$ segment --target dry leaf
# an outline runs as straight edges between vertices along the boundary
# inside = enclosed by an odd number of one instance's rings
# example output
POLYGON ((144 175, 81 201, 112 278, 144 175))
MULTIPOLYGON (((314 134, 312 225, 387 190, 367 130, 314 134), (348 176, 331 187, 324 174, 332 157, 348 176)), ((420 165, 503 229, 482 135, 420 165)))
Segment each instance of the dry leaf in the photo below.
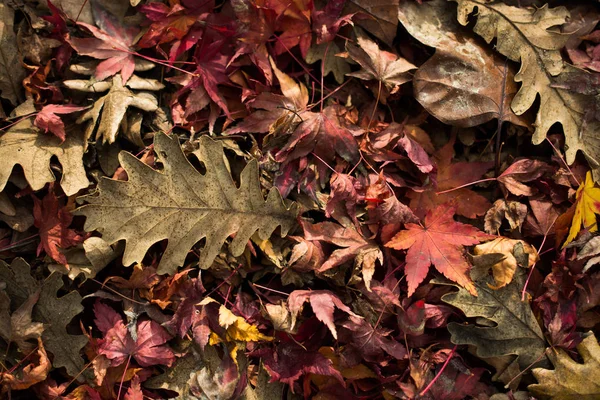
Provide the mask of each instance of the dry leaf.
POLYGON ((22 89, 21 82, 25 77, 26 74, 21 62, 17 48, 17 39, 14 30, 14 12, 7 2, 2 2, 0 5, 0 85, 1 97, 8 99, 13 105, 17 105, 22 99, 22 89))
POLYGON ((287 207, 276 189, 271 190, 266 200, 261 193, 258 178, 258 165, 254 160, 249 163, 241 174, 239 189, 234 183, 223 157, 222 145, 206 136, 200 137, 200 149, 193 154, 205 165, 206 174, 199 173, 185 157, 177 140, 162 134, 157 134, 154 141, 155 150, 164 166, 161 172, 152 169, 129 153, 121 152, 119 159, 129 178, 126 182, 104 178, 98 185, 99 194, 82 197, 88 204, 76 210, 76 214, 87 216, 85 230, 101 230, 104 240, 110 244, 123 239, 127 241, 123 262, 126 266, 141 261, 149 247, 160 240, 168 239, 168 245, 161 259, 158 269, 159 274, 174 273, 178 266, 182 265, 190 248, 203 238, 207 240, 199 262, 201 268, 208 268, 220 250, 223 242, 232 234, 236 234, 229 248, 233 255, 238 256, 242 254, 248 240, 257 230, 262 238, 268 238, 279 225, 283 237, 295 223, 297 209, 295 205, 287 207))
POLYGON ((358 20, 357 24, 391 46, 396 36, 398 21, 397 15, 399 0, 351 0, 346 3, 346 10, 350 13, 360 12, 360 13, 368 16, 368 18, 358 20))
POLYGON ((504 256, 502 260, 492 266, 492 270, 495 281, 495 285, 489 285, 493 289, 498 289, 505 286, 511 282, 517 268, 520 264, 515 254, 516 246, 521 245, 518 254, 520 259, 523 253, 528 255, 527 260, 527 265, 520 265, 525 268, 532 267, 539 259, 536 249, 527 243, 521 240, 517 240, 501 237, 492 241, 477 245, 474 249, 474 254, 479 255, 500 254, 504 256))
POLYGON ((0 136, 0 159, 5 160, 0 166, 0 191, 3 190, 15 165, 20 165, 29 184, 33 190, 41 190, 47 183, 55 181, 55 176, 50 166, 51 158, 56 156, 62 167, 62 173, 61 186, 66 195, 70 196, 89 185, 83 162, 84 147, 85 143, 82 132, 78 130, 68 133, 65 141, 51 135, 45 135, 32 125, 31 119, 26 119, 9 128, 5 133, 0 136))
MULTIPOLYGON (((563 62, 560 50, 569 39, 569 35, 553 32, 549 28, 565 23, 570 14, 565 7, 550 8, 546 5, 540 8, 521 8, 509 6, 503 3, 480 0, 456 0, 458 4, 458 21, 463 25, 469 24, 469 15, 476 15, 477 21, 473 29, 489 43, 496 38, 496 50, 513 61, 521 63, 521 69, 515 76, 514 81, 523 83, 511 104, 512 110, 519 116, 532 107, 539 94, 541 100, 535 123, 536 129, 533 136, 533 144, 539 144, 545 140, 547 132, 554 123, 559 122, 563 127, 566 143, 566 160, 569 164, 573 163, 578 150, 582 150, 595 169, 600 165, 600 143, 598 136, 600 125, 597 121, 584 124, 583 119, 588 103, 583 96, 552 86, 553 78, 562 73, 572 71, 573 67, 567 67, 563 62)), ((596 169, 594 175, 597 180, 600 170, 596 169)))
POLYGON ((344 82, 344 76, 350 72, 350 67, 345 59, 335 56, 342 51, 335 42, 324 42, 326 43, 316 44, 310 47, 305 59, 306 62, 310 64, 320 61, 323 63, 323 76, 328 76, 332 71, 336 81, 340 84, 344 82))
POLYGON ((477 356, 483 358, 499 357, 509 355, 518 357, 516 361, 522 369, 535 365, 546 364, 543 355, 546 345, 544 335, 528 302, 521 301, 521 291, 524 279, 522 275, 517 275, 512 283, 498 290, 494 290, 489 287, 493 282, 493 278, 488 276, 475 282, 478 294, 477 298, 461 287, 458 292, 446 294, 442 297, 443 301, 459 308, 470 318, 478 318, 475 323, 467 323, 463 324, 453 323, 448 324, 448 329, 452 336, 451 341, 456 344, 466 344, 475 346, 477 356))
POLYGON ((554 371, 535 367, 532 371, 539 383, 527 386, 530 391, 541 399, 566 400, 594 400, 600 398, 600 345, 592 332, 576 347, 583 360, 583 364, 576 362, 562 349, 551 350, 549 356, 555 367, 554 371))
POLYGON ((520 230, 523 223, 527 215, 527 205, 514 201, 509 201, 499 198, 487 212, 484 217, 485 225, 485 231, 490 234, 498 234, 500 228, 502 224, 503 219, 507 220, 510 226, 511 230, 520 230))
POLYGON ((33 307, 38 300, 39 296, 39 291, 33 294, 9 316, 10 306, 10 300, 3 290, 0 294, 0 310, 1 314, 0 329, 0 335, 8 342, 15 342, 23 353, 27 353, 33 350, 35 346, 28 342, 29 339, 36 339, 40 337, 44 329, 43 324, 38 322, 33 322, 31 318, 33 307))
POLYGON ((426 45, 436 48, 436 53, 418 69, 413 78, 415 97, 423 107, 442 122, 461 127, 468 127, 482 124, 494 118, 506 120, 518 125, 527 126, 528 122, 524 118, 516 116, 510 109, 510 103, 518 88, 513 80, 514 74, 510 66, 506 64, 503 58, 483 47, 472 37, 463 35, 464 30, 455 20, 451 4, 444 0, 436 0, 420 4, 405 1, 400 3, 398 17, 410 34, 426 45))
POLYGON ((595 187, 595 184, 589 171, 587 172, 585 181, 580 186, 577 191, 576 196, 575 210, 569 234, 563 246, 563 248, 575 239, 575 238, 580 231, 582 226, 590 232, 594 232, 598 231, 596 214, 600 214, 600 188, 595 187))
POLYGON ((96 131, 95 139, 104 143, 113 143, 116 139, 117 134, 127 111, 128 107, 132 106, 145 111, 155 111, 158 107, 158 103, 156 97, 150 93, 144 92, 134 93, 122 84, 122 80, 120 75, 115 75, 112 79, 112 85, 108 93, 104 96, 97 100, 92 108, 81 116, 76 122, 80 123, 91 120, 86 130, 85 135, 86 139, 90 138, 93 132, 96 131))

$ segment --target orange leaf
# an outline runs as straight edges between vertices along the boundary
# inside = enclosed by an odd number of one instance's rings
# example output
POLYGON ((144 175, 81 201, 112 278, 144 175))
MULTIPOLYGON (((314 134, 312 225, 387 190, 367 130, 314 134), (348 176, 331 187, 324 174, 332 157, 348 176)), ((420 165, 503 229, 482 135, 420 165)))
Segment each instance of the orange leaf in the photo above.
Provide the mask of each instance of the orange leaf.
POLYGON ((471 267, 463 255, 463 246, 476 244, 483 240, 491 237, 472 226, 456 222, 453 218, 456 208, 449 204, 444 204, 428 212, 424 222, 424 226, 411 223, 406 224, 407 230, 402 230, 391 239, 385 246, 399 250, 408 249, 405 269, 408 285, 408 296, 412 295, 418 286, 426 277, 432 263, 437 270, 449 279, 463 286, 473 295, 477 295, 475 287, 468 274, 471 267))

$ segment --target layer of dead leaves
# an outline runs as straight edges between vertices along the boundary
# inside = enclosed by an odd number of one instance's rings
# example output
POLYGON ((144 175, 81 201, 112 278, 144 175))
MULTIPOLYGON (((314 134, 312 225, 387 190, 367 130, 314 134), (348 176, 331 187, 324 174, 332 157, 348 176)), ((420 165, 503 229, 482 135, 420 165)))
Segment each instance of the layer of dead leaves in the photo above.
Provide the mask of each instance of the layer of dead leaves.
POLYGON ((0 2, 0 396, 13 399, 322 399, 429 399, 433 400, 600 399, 600 270, 600 238, 597 234, 600 192, 600 6, 589 2, 521 0, 330 0, 21 0, 0 2))

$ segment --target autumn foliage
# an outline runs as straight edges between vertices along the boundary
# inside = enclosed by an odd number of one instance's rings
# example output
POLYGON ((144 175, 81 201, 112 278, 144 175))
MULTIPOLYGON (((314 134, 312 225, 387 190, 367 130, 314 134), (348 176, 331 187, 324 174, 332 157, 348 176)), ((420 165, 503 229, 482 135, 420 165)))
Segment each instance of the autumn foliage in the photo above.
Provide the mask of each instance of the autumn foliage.
POLYGON ((600 399, 600 238, 596 221, 600 207, 600 6, 595 2, 518 0, 28 0, 0 2, 0 397, 10 399, 82 400, 199 399, 221 400, 330 399, 517 400, 521 399, 600 399))

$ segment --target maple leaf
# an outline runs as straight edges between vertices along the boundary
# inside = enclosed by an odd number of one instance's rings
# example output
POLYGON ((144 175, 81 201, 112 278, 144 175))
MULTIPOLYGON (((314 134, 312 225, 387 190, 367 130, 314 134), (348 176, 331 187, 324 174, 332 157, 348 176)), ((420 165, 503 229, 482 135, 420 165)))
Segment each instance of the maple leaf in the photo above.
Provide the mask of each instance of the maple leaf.
POLYGON ((456 210, 454 206, 446 204, 437 207, 428 212, 422 225, 411 223, 406 224, 406 230, 402 230, 391 239, 385 246, 399 250, 407 250, 405 271, 408 284, 408 296, 412 295, 420 283, 425 279, 431 265, 434 265, 437 270, 449 279, 458 283, 474 295, 478 294, 468 274, 470 266, 463 254, 463 246, 473 245, 491 237, 472 226, 454 221, 453 216, 456 210))
POLYGON ((324 222, 316 224, 311 224, 303 223, 304 233, 305 240, 318 241, 322 241, 333 244, 341 248, 334 251, 318 270, 319 272, 323 272, 354 259, 356 264, 362 268, 362 273, 365 284, 369 289, 371 280, 375 270, 375 263, 378 259, 383 264, 383 255, 380 249, 375 243, 368 241, 357 231, 350 227, 346 227, 330 222, 324 222))
POLYGON ((56 114, 68 114, 86 109, 86 107, 82 107, 70 105, 61 105, 51 104, 43 107, 36 117, 34 123, 35 126, 41 129, 46 133, 50 132, 59 138, 64 142, 66 136, 64 124, 60 117, 56 114))
POLYGON ((595 214, 600 214, 600 188, 595 187, 595 184, 592 178, 591 172, 588 171, 586 175, 585 181, 581 184, 576 193, 575 211, 568 237, 563 245, 563 249, 568 244, 573 241, 580 231, 582 226, 590 232, 594 232, 598 231, 596 216, 595 214))
POLYGON ((536 395, 558 400, 593 399, 600 397, 600 347, 597 340, 592 332, 576 347, 583 359, 583 363, 575 362, 563 349, 556 349, 548 355, 555 367, 554 371, 542 368, 535 368, 531 371, 539 383, 527 386, 529 390, 536 395))
POLYGON ((115 16, 105 10, 98 7, 95 14, 96 23, 100 28, 83 22, 78 22, 78 25, 84 27, 92 33, 95 38, 78 38, 72 37, 68 40, 70 45, 80 54, 103 60, 96 68, 94 75, 97 80, 103 80, 120 72, 123 83, 126 83, 133 74, 135 67, 135 62, 133 45, 136 37, 139 32, 139 28, 122 26, 115 16))
POLYGON ((331 332, 334 338, 337 339, 337 333, 334 322, 334 306, 350 315, 356 316, 339 298, 329 291, 323 290, 307 291, 309 290, 294 290, 287 299, 288 307, 291 313, 292 323, 292 330, 295 325, 296 318, 301 311, 304 303, 309 301, 317 319, 325 324, 331 332))
POLYGON ((236 186, 224 161, 222 144, 202 135, 200 139, 200 149, 194 154, 205 165, 206 173, 200 174, 186 158, 177 140, 158 133, 154 140, 154 148, 163 164, 163 173, 153 170, 129 153, 123 152, 118 157, 129 178, 127 182, 105 179, 101 180, 98 186, 99 195, 83 197, 89 203, 79 208, 75 214, 87 216, 85 229, 89 231, 101 228, 104 240, 112 243, 124 238, 127 242, 123 261, 125 265, 141 262, 147 250, 156 242, 168 238, 168 245, 161 259, 157 273, 173 273, 184 261, 189 249, 199 240, 206 237, 206 245, 200 259, 200 266, 208 268, 220 250, 222 244, 232 233, 236 235, 229 248, 233 255, 241 255, 250 237, 257 231, 264 238, 269 236, 279 225, 284 236, 294 223, 297 210, 296 205, 286 206, 276 190, 270 190, 266 201, 259 189, 258 178, 258 165, 254 160, 249 163, 241 174, 240 188, 236 186), (155 214, 163 223, 157 224, 148 214, 155 214), (142 237, 138 232, 146 232, 142 237))
POLYGON ((138 375, 137 375, 132 379, 131 384, 125 395, 125 396, 124 400, 143 400, 144 398, 140 383, 140 379, 138 375))
POLYGON ((341 327, 345 328, 344 339, 354 344, 353 345, 367 361, 376 362, 380 362, 385 353, 399 360, 406 358, 407 354, 406 348, 401 344, 395 340, 389 337, 391 330, 375 326, 371 326, 369 322, 359 316, 350 316, 348 320, 341 323, 341 327))
POLYGON ((46 254, 61 264, 67 264, 67 260, 64 254, 58 249, 66 249, 76 245, 84 241, 85 236, 78 233, 73 229, 68 228, 71 223, 73 216, 68 206, 61 206, 57 197, 51 184, 47 195, 41 201, 37 197, 33 197, 34 205, 33 213, 35 226, 39 228, 40 242, 37 252, 38 256, 44 250, 46 254))
POLYGON ((486 198, 467 188, 456 189, 460 186, 470 183, 480 178, 494 163, 488 162, 462 162, 452 163, 454 152, 454 136, 446 145, 439 149, 435 156, 437 164, 437 191, 432 188, 421 192, 413 191, 409 192, 407 196, 411 199, 410 206, 417 216, 422 218, 426 212, 441 204, 451 202, 456 205, 458 214, 471 219, 484 214, 491 206, 486 198), (450 189, 455 189, 447 193, 436 194, 450 189))
POLYGON ((61 186, 66 195, 70 196, 89 185, 82 159, 84 151, 84 141, 82 132, 74 132, 63 142, 55 136, 40 134, 39 130, 33 126, 30 119, 25 119, 11 127, 0 136, 0 158, 6 160, 0 166, 0 190, 4 189, 7 182, 15 165, 21 166, 27 181, 33 190, 41 190, 47 183, 55 181, 55 176, 50 167, 51 158, 56 156, 62 167, 61 186))
POLYGON ((165 343, 172 338, 165 329, 152 320, 138 321, 136 325, 136 339, 134 340, 122 319, 112 308, 97 302, 94 306, 95 321, 98 328, 105 334, 99 345, 99 353, 111 360, 112 366, 118 366, 130 357, 134 358, 140 366, 145 367, 161 364, 169 366, 174 362, 175 356, 171 350, 165 343))
POLYGON ((250 354, 261 358, 267 371, 271 377, 271 382, 277 381, 288 384, 293 388, 295 381, 299 379, 301 375, 310 373, 335 377, 342 385, 345 385, 344 380, 340 372, 333 367, 333 362, 318 352, 308 351, 294 343, 283 342, 272 349, 262 348, 250 354))
POLYGON ((149 28, 136 45, 142 48, 148 48, 161 44, 183 39, 197 21, 202 21, 213 9, 215 5, 214 1, 198 0, 184 0, 181 2, 171 2, 170 7, 164 3, 156 2, 145 4, 139 7, 139 11, 145 14, 148 19, 152 21, 149 28))
MULTIPOLYGON (((377 44, 369 39, 365 36, 359 34, 357 38, 358 46, 353 45, 348 42, 345 47, 351 58, 360 64, 363 69, 360 71, 348 74, 350 76, 365 80, 377 80, 392 94, 399 90, 399 86, 413 79, 407 71, 418 68, 403 58, 389 52, 381 50, 377 44)), ((382 95, 382 99, 387 98, 382 95)))

